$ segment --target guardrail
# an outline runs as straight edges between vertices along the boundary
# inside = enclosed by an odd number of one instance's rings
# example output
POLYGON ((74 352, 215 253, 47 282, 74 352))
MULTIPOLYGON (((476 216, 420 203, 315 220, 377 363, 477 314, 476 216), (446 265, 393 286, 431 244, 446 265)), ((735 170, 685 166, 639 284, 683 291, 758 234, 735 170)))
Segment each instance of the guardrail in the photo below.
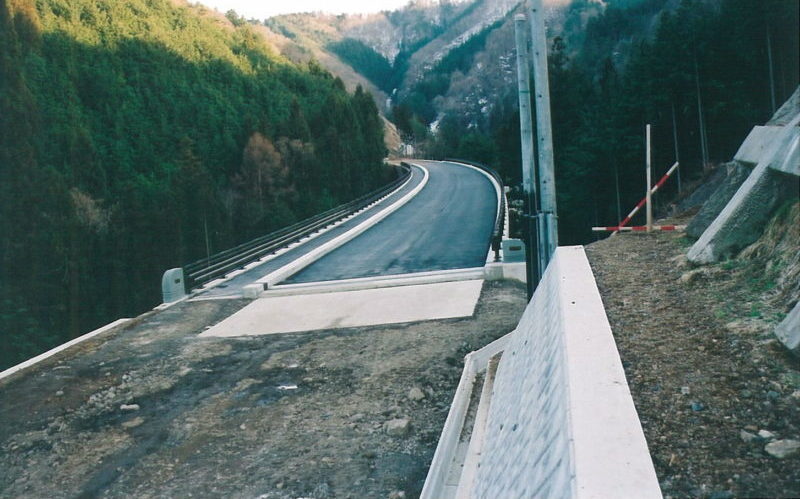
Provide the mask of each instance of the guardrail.
POLYGON ((454 158, 445 158, 444 161, 448 161, 462 163, 473 166, 482 170, 489 174, 496 182, 500 188, 500 205, 498 210, 494 228, 490 242, 492 250, 495 252, 496 257, 499 261, 499 253, 502 241, 506 209, 506 197, 504 191, 504 184, 502 179, 498 173, 492 168, 486 165, 473 161, 454 158))
POLYGON ((403 184, 411 176, 411 167, 404 163, 396 167, 397 178, 389 184, 368 193, 354 200, 289 226, 186 265, 183 267, 187 292, 204 284, 242 267, 264 256, 274 252, 355 212, 385 196, 403 184))

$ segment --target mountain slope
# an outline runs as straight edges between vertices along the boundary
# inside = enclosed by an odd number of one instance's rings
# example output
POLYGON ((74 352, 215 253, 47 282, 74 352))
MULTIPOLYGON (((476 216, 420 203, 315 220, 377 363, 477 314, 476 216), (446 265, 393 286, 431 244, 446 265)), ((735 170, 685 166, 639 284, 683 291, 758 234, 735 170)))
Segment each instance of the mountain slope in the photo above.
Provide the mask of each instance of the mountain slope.
POLYGON ((0 365, 6 366, 120 316, 132 316, 160 302, 158 284, 163 271, 293 222, 361 194, 383 182, 383 126, 371 98, 361 90, 349 95, 341 83, 317 64, 296 65, 269 48, 257 30, 237 18, 220 17, 203 8, 159 0, 1 0, 0 5, 0 309, 0 365))

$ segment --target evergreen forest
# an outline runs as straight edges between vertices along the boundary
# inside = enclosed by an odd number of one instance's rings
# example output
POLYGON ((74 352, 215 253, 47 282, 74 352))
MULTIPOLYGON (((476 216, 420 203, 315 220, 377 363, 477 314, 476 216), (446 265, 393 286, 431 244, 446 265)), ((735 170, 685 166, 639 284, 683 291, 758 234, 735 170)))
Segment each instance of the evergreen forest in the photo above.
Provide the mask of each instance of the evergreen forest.
MULTIPOLYGON (((560 244, 584 244, 598 237, 589 230, 594 225, 614 225, 644 196, 645 124, 651 124, 655 181, 678 159, 682 183, 705 176, 710 166, 730 160, 752 126, 764 124, 798 86, 798 0, 608 0, 603 7, 589 0, 573 0, 565 10, 559 30, 549 29, 549 69, 559 217, 560 244)), ((482 51, 490 55, 480 60, 498 60, 507 56, 486 45, 494 25, 448 54, 394 104, 393 118, 406 139, 417 145, 422 157, 455 157, 479 161, 495 167, 512 186, 520 184, 519 116, 515 81, 496 91, 490 110, 483 115, 440 107, 443 98, 475 63, 482 51)), ((678 181, 674 177, 658 195, 661 203, 678 196, 678 181)), ((500 30, 506 30, 503 50, 513 46, 513 13, 509 14, 500 30)), ((474 85, 486 85, 485 76, 474 79, 460 98, 466 102, 474 85)), ((509 80, 516 77, 516 66, 506 65, 509 80)))
POLYGON ((372 97, 360 89, 348 94, 342 82, 313 62, 298 66, 270 50, 256 27, 195 6, 167 0, 1 0, 0 5, 0 370, 117 318, 135 316, 159 303, 161 273, 346 202, 388 181, 384 165, 383 126, 372 97))

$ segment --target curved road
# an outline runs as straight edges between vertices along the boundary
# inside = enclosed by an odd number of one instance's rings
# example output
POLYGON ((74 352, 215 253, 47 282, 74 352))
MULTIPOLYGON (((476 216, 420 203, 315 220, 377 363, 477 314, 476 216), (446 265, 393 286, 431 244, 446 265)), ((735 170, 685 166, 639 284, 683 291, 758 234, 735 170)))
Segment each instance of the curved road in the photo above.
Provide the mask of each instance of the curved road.
POLYGON ((412 168, 411 177, 408 183, 376 204, 341 224, 311 239, 292 247, 279 255, 236 276, 215 287, 201 293, 202 298, 237 298, 241 296, 243 287, 250 284, 297 259, 353 228, 369 218, 377 211, 393 203, 407 194, 422 182, 424 173, 419 167, 412 168))
POLYGON ((480 171, 453 163, 428 161, 414 161, 428 168, 430 177, 426 186, 411 201, 359 236, 323 257, 283 282, 288 283, 310 282, 461 268, 482 267, 485 263, 497 211, 497 195, 493 183, 480 171))

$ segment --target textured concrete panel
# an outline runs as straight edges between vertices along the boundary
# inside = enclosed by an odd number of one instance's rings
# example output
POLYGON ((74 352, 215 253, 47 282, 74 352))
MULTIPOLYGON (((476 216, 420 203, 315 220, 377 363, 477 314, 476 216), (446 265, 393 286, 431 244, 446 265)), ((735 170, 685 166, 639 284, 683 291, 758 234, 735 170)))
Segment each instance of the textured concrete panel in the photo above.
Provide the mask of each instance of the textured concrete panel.
POLYGON ((775 335, 786 347, 796 355, 800 356, 800 302, 798 302, 789 314, 777 327, 775 331, 775 335))
POLYGON ((534 498, 587 497, 661 497, 657 480, 595 281, 582 247, 563 247, 558 249, 521 321, 505 349, 497 372, 480 461, 470 496, 483 498, 516 497, 534 498))
POLYGON ((767 124, 768 125, 786 125, 793 119, 800 109, 800 86, 798 86, 791 96, 776 112, 767 124))
POLYGON ((779 138, 784 126, 755 126, 747 136, 735 155, 733 160, 754 165, 758 164, 761 160, 763 156, 768 150, 769 145, 779 138))
POLYGON ((483 280, 474 280, 363 290, 260 298, 200 335, 205 336, 226 337, 283 333, 440 319, 471 316, 480 295, 483 280))
POLYGON ((714 175, 714 179, 718 181, 716 188, 687 226, 686 233, 693 238, 699 238, 721 212, 747 178, 751 172, 750 168, 734 161, 718 167, 718 170, 725 172, 723 176, 714 175))

